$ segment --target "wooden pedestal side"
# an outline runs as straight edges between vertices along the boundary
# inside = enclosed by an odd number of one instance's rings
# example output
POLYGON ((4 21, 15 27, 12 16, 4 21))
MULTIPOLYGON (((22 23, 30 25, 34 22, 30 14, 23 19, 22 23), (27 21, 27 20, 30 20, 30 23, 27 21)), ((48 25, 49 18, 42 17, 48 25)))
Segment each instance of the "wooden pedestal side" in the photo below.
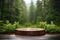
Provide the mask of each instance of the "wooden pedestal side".
POLYGON ((40 36, 45 35, 45 29, 39 28, 17 28, 15 34, 18 35, 29 36, 40 36))

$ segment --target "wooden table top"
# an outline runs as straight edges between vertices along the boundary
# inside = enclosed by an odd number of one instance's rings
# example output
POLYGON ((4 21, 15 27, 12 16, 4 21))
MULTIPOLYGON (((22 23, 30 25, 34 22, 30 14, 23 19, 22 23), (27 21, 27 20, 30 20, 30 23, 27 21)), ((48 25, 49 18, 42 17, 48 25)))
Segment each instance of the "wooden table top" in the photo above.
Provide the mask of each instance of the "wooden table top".
POLYGON ((18 28, 15 30, 22 31, 41 31, 46 29, 40 28, 18 28))

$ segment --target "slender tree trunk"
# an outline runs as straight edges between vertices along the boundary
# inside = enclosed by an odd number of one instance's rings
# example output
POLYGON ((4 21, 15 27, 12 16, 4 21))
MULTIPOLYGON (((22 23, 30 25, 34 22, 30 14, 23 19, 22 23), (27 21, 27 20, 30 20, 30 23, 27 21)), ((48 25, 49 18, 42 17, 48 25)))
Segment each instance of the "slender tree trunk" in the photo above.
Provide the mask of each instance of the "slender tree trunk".
POLYGON ((4 14, 3 16, 4 12, 4 0, 1 0, 1 20, 5 19, 4 18, 4 14))

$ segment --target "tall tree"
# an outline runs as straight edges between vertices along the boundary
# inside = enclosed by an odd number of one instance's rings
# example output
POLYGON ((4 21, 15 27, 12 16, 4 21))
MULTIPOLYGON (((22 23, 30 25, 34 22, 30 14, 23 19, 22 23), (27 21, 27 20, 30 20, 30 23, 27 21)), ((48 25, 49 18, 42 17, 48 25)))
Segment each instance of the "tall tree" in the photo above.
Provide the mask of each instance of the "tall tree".
POLYGON ((4 8, 4 0, 0 0, 0 15, 1 13, 0 17, 1 21, 3 18, 3 14, 4 10, 3 12, 4 8))
POLYGON ((14 15, 13 16, 13 17, 12 16, 13 13, 14 14, 14 11, 15 13, 14 9, 15 10, 13 2, 14 4, 15 2, 14 1, 16 0, 1 0, 0 2, 1 6, 0 4, 1 8, 0 6, 1 11, 0 9, 1 13, 1 20, 5 21, 8 20, 14 22, 12 21, 16 19, 13 18, 14 17, 14 15))
POLYGON ((36 7, 36 11, 35 15, 36 17, 35 18, 37 24, 39 22, 42 21, 42 2, 39 0, 37 0, 36 7))
POLYGON ((53 5, 52 4, 54 11, 53 15, 54 19, 53 20, 55 24, 60 25, 60 7, 59 3, 60 5, 60 0, 49 0, 51 1, 53 5))
POLYGON ((43 21, 46 21, 46 16, 48 9, 48 0, 42 0, 42 12, 43 16, 42 14, 43 21))
POLYGON ((27 12, 26 5, 24 1, 25 0, 16 0, 16 10, 18 14, 18 21, 22 24, 26 21, 26 17, 25 17, 27 12))
POLYGON ((25 0, 0 0, 0 9, 1 13, 0 11, 1 17, 0 19, 5 21, 8 20, 12 23, 15 21, 20 21, 22 24, 23 20, 25 22, 26 10, 26 5, 24 1, 25 0))
POLYGON ((53 16, 54 11, 52 1, 50 0, 42 0, 42 17, 43 21, 47 21, 49 24, 52 20, 53 21, 54 18, 52 18, 53 16))
POLYGON ((31 0, 30 8, 29 12, 30 10, 29 15, 31 24, 32 23, 34 23, 35 19, 35 7, 33 1, 34 0, 31 0))

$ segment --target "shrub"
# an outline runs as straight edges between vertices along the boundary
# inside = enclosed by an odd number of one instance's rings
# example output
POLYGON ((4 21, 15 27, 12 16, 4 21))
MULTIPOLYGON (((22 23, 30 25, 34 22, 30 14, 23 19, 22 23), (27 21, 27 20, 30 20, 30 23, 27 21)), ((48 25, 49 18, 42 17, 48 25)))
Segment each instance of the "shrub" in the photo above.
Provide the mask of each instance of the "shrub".
POLYGON ((0 31, 1 29, 0 33, 10 33, 14 32, 16 26, 13 24, 9 23, 9 21, 6 21, 6 24, 3 24, 2 27, 0 27, 1 28, 0 31))
POLYGON ((31 27, 33 25, 30 23, 26 23, 25 22, 24 27, 31 27))
POLYGON ((39 28, 43 28, 48 24, 46 22, 41 22, 37 24, 37 27, 39 28))
POLYGON ((60 27, 57 27, 57 25, 55 25, 52 21, 51 24, 47 24, 47 22, 39 22, 41 23, 37 24, 37 28, 44 28, 47 34, 48 33, 60 33, 60 27))
POLYGON ((8 21, 7 20, 5 25, 4 23, 1 27, 0 25, 0 33, 11 33, 15 32, 16 26, 16 24, 12 24, 8 21))
POLYGON ((44 28, 47 34, 48 33, 60 33, 60 27, 57 27, 57 25, 55 25, 52 21, 51 24, 49 24, 46 22, 41 22, 37 24, 32 25, 31 23, 25 23, 24 25, 20 25, 19 22, 14 22, 14 24, 12 24, 7 20, 5 25, 2 20, 1 22, 0 20, 0 33, 14 33, 16 28, 23 28, 27 27, 36 28, 44 28))

